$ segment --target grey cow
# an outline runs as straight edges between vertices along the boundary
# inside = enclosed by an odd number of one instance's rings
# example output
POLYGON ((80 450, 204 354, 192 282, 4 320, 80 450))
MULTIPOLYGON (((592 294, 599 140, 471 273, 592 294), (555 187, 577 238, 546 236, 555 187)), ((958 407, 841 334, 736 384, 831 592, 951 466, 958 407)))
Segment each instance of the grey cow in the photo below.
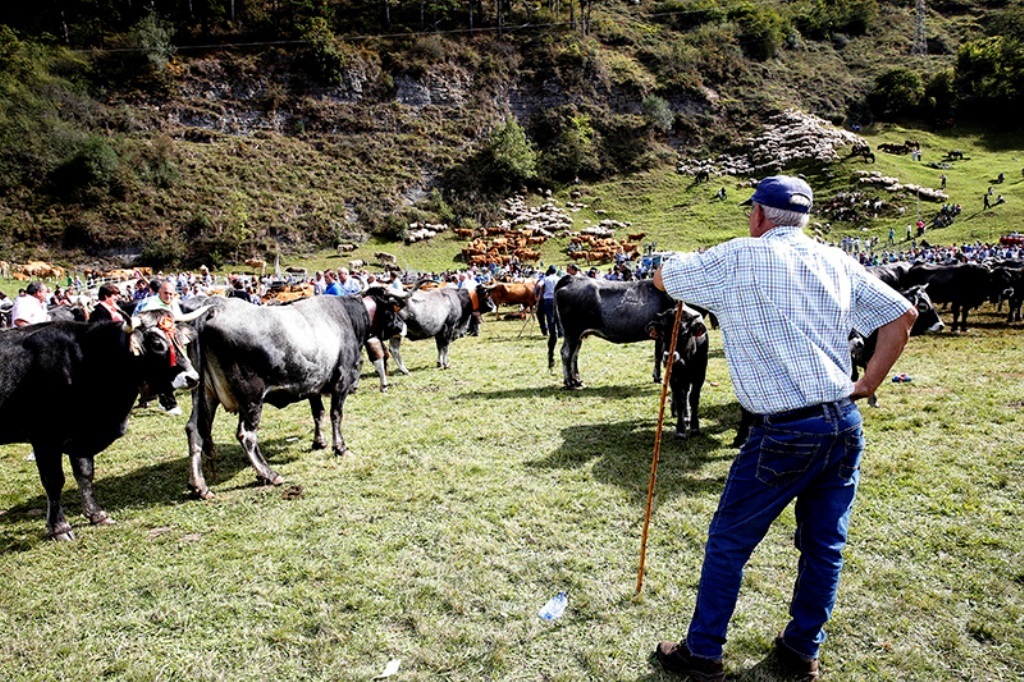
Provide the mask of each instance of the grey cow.
POLYGON ((194 396, 192 415, 186 427, 190 453, 190 489, 201 498, 212 497, 202 471, 202 455, 213 456, 212 426, 218 404, 239 415, 237 437, 262 483, 281 484, 284 479, 268 465, 258 446, 257 432, 265 402, 279 408, 303 400, 309 400, 315 424, 313 449, 325 449, 323 395, 331 396, 331 414, 334 454, 341 456, 348 452, 341 430, 343 405, 349 393, 356 389, 362 365, 362 350, 374 337, 385 338, 397 331, 397 312, 402 300, 380 288, 366 291, 366 302, 357 297, 318 296, 279 306, 256 307, 236 299, 220 299, 208 317, 197 321, 200 385, 194 396))

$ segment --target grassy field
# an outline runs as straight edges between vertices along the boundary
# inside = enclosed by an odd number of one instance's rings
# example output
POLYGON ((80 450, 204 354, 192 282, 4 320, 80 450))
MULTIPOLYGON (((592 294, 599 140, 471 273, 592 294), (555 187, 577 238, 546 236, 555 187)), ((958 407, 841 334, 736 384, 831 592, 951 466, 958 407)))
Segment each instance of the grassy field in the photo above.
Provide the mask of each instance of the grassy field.
MULTIPOLYGON (((665 438, 655 500, 644 593, 634 596, 640 537, 661 388, 649 382, 651 346, 587 341, 579 360, 586 390, 559 391, 560 374, 547 372, 543 337, 519 321, 487 321, 480 336, 455 342, 450 372, 435 369, 433 343, 410 344, 404 356, 413 374, 395 377, 390 394, 378 394, 370 371, 347 404, 345 432, 354 455, 340 460, 310 449, 312 421, 304 404, 266 412, 260 437, 271 462, 288 480, 281 488, 258 487, 233 437, 234 419, 222 412, 214 428, 221 452, 213 501, 187 499, 184 421, 147 408, 133 413, 129 434, 98 458, 97 494, 118 525, 92 528, 81 518, 73 478, 65 494, 78 541, 58 544, 44 540, 44 496, 27 445, 0 446, 0 574, 7 576, 0 600, 0 680, 369 680, 400 658, 399 680, 662 680, 647 658, 658 639, 681 636, 692 609, 705 534, 732 457, 738 411, 716 331, 703 403, 704 433, 686 443, 665 438), (553 625, 536 618, 542 604, 561 589, 570 592, 568 613, 553 625)), ((827 680, 1004 680, 1024 678, 1024 532, 1021 527, 1022 336, 988 311, 969 334, 914 338, 895 370, 911 374, 913 383, 884 385, 879 410, 865 410, 869 447, 838 604, 822 656, 827 680)), ((772 639, 784 624, 797 554, 792 545, 793 513, 786 511, 748 565, 726 652, 731 680, 774 680, 768 656, 772 639)), ((77 406, 50 405, 54 420, 77 406)))

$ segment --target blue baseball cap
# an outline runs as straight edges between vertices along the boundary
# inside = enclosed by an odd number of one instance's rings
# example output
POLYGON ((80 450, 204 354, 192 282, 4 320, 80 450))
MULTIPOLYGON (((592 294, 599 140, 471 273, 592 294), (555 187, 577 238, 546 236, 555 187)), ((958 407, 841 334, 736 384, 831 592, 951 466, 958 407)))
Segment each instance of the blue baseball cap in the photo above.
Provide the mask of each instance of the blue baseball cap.
POLYGON ((798 177, 783 175, 765 177, 758 184, 755 192, 751 198, 740 204, 745 205, 755 203, 770 207, 804 213, 809 213, 813 200, 813 193, 807 182, 798 177))

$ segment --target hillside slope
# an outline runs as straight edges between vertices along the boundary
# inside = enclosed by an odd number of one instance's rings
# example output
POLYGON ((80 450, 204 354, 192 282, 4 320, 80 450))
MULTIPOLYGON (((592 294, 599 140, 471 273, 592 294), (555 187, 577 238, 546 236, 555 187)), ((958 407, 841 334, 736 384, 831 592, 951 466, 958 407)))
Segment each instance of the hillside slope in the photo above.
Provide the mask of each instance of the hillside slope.
POLYGON ((5 52, 33 60, 31 68, 7 58, 2 73, 19 81, 36 108, 15 106, 18 94, 8 94, 4 138, 24 147, 0 166, 0 247, 10 258, 47 257, 76 262, 142 260, 159 265, 236 262, 252 254, 292 253, 375 236, 375 242, 400 237, 409 223, 420 218, 474 226, 495 220, 499 199, 525 182, 557 188, 577 177, 586 185, 653 169, 670 169, 676 160, 740 149, 768 116, 792 107, 843 124, 871 124, 868 97, 880 72, 901 64, 928 77, 954 66, 957 45, 981 36, 988 9, 977 3, 947 3, 929 15, 929 55, 910 55, 915 13, 908 3, 844 3, 874 7, 877 13, 863 34, 816 30, 797 2, 754 6, 709 0, 644 6, 610 5, 592 8, 586 33, 558 24, 498 33, 413 34, 401 39, 346 40, 334 34, 279 45, 192 49, 186 44, 166 63, 128 68, 109 53, 45 51, 27 37, 4 33, 5 52), (520 149, 494 143, 511 119, 527 132, 532 150, 524 166, 514 165, 520 149), (761 31, 758 22, 779 19, 776 33, 761 31), (334 55, 328 71, 322 55, 334 55))

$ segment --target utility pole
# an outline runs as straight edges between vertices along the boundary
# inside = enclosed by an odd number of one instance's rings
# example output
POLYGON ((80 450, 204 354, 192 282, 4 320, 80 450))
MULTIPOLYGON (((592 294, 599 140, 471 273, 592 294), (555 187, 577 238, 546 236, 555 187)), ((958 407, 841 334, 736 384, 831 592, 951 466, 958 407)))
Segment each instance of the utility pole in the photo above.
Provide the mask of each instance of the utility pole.
POLYGON ((926 8, 925 0, 916 0, 916 12, 914 36, 912 50, 912 54, 919 55, 927 55, 927 42, 925 22, 926 8))

